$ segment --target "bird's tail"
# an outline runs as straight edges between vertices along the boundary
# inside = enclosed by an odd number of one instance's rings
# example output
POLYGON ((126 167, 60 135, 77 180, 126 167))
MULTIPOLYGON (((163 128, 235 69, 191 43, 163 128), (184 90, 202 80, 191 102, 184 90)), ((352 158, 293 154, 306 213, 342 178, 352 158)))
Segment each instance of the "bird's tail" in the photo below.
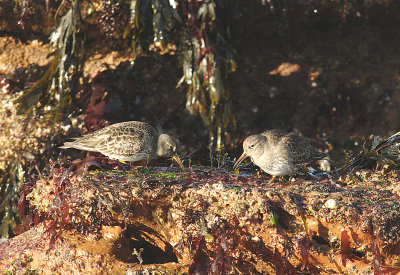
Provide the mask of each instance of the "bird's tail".
POLYGON ((65 142, 64 145, 63 145, 58 148, 65 149, 72 148, 81 150, 90 151, 97 151, 96 147, 98 143, 98 140, 88 139, 76 139, 76 140, 68 142, 65 142))

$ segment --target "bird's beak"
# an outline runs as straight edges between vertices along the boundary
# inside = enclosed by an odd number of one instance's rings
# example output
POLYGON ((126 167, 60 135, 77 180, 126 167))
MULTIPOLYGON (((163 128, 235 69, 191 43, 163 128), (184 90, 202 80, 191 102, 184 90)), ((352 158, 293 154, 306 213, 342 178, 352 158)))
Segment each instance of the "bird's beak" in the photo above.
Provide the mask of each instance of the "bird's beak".
POLYGON ((233 167, 233 170, 237 170, 238 167, 241 162, 249 156, 245 153, 247 152, 243 152, 243 154, 238 158, 233 167))
POLYGON ((181 160, 177 154, 176 154, 172 156, 172 158, 178 165, 181 169, 182 171, 184 170, 184 166, 181 160))

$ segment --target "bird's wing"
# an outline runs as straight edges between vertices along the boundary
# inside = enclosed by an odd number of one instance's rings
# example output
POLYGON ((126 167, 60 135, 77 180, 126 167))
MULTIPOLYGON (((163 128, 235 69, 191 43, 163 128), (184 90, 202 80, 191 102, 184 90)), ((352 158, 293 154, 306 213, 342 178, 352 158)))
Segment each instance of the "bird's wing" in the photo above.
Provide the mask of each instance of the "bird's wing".
POLYGON ((269 144, 273 146, 274 145, 275 145, 284 137, 288 135, 289 134, 285 131, 277 129, 273 129, 269 130, 266 130, 260 134, 266 137, 267 137, 269 144))
POLYGON ((61 149, 73 148, 81 150, 92 151, 96 151, 96 145, 105 137, 102 135, 98 135, 97 131, 92 133, 81 137, 76 138, 72 138, 75 140, 69 142, 65 142, 63 146, 60 146, 61 149))
POLYGON ((116 156, 127 157, 138 153, 145 155, 152 156, 155 152, 157 132, 152 126, 144 123, 137 124, 127 123, 119 123, 121 124, 111 125, 115 127, 107 129, 107 131, 102 132, 102 137, 95 146, 96 150, 107 156, 116 156))
POLYGON ((287 152, 290 156, 292 160, 294 165, 301 165, 309 163, 316 160, 324 158, 326 155, 325 153, 321 153, 312 146, 304 139, 296 134, 291 133, 286 136, 282 138, 280 142, 280 146, 287 148, 287 152))

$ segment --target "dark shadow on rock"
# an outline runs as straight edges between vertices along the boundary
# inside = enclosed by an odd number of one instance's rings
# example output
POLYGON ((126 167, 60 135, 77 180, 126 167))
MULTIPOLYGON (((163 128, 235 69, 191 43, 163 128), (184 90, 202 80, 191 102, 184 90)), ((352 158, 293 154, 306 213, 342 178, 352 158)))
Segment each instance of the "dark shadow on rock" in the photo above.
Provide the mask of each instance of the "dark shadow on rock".
POLYGON ((159 264, 171 262, 178 262, 177 256, 176 256, 170 243, 155 231, 153 229, 142 224, 128 226, 121 238, 114 243, 113 252, 116 258, 124 262, 132 263, 135 262, 140 262, 140 257, 144 264, 159 264), (139 255, 141 256, 136 256, 135 250, 139 255))

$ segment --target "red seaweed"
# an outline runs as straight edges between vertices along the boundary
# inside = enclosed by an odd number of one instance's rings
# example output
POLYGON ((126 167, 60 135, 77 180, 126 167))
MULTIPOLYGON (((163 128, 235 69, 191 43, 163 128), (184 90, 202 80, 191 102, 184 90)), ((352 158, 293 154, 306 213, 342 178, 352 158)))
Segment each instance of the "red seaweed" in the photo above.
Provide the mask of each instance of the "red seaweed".
POLYGON ((204 237, 203 237, 192 239, 191 246, 193 250, 192 257, 191 261, 189 265, 189 269, 188 274, 191 275, 191 274, 202 275, 202 274, 206 275, 210 269, 210 259, 207 253, 206 243, 204 237))
POLYGON ((342 264, 345 268, 347 260, 351 260, 349 261, 354 262, 354 260, 359 260, 359 258, 355 255, 352 252, 352 250, 350 242, 350 237, 347 231, 344 227, 342 227, 341 232, 341 256, 342 264))

